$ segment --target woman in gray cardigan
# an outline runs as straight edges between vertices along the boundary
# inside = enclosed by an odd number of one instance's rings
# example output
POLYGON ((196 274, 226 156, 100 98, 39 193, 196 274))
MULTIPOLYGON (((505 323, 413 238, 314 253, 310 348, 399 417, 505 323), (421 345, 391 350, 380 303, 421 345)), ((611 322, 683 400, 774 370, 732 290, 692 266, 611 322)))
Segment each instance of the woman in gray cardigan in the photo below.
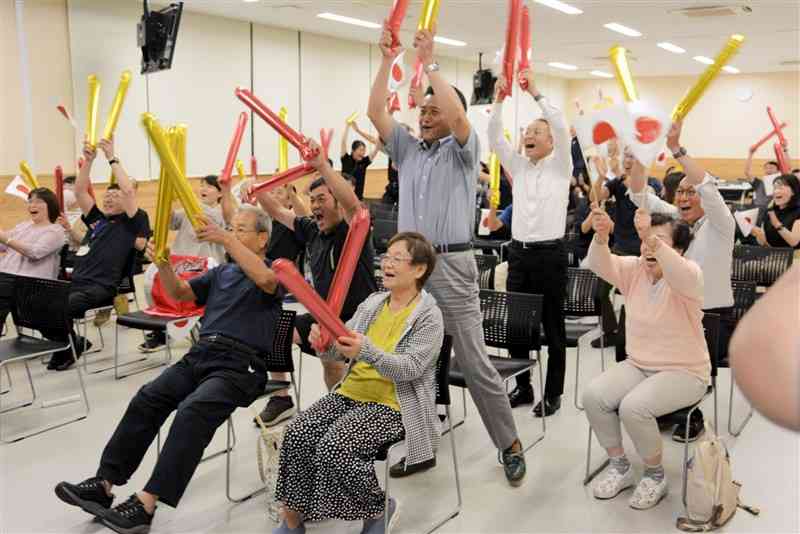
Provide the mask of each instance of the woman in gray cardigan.
MULTIPOLYGON (((276 497, 284 506, 284 520, 273 534, 300 534, 306 532, 303 522, 336 519, 347 521, 364 520, 363 534, 384 533, 384 494, 379 485, 373 465, 376 455, 384 445, 406 437, 408 465, 432 461, 439 442, 440 430, 435 405, 435 370, 444 335, 443 318, 433 297, 422 289, 435 266, 436 257, 433 248, 421 234, 410 232, 395 235, 381 263, 387 293, 375 293, 364 301, 347 325, 352 332, 351 337, 340 337, 322 357, 350 360, 349 371, 339 385, 295 419, 287 429, 281 452, 276 497)), ((397 502, 389 498, 389 525, 397 518, 397 502)), ((312 341, 320 335, 316 326, 311 333, 312 341)))

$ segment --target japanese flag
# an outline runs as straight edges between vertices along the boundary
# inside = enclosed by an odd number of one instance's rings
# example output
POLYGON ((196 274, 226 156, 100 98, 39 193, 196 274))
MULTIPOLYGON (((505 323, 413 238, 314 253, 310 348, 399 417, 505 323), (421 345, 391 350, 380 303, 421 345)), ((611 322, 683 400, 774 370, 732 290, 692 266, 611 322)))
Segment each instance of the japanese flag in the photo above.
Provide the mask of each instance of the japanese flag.
POLYGON ((16 175, 6 188, 5 193, 11 195, 21 198, 27 202, 31 189, 19 175, 16 175))
POLYGON ((404 59, 405 51, 398 55, 392 64, 390 74, 388 85, 388 89, 391 93, 395 93, 408 81, 406 75, 404 59))
POLYGON ((734 217, 742 233, 745 237, 749 236, 757 220, 758 214, 758 208, 747 210, 734 212, 734 217))

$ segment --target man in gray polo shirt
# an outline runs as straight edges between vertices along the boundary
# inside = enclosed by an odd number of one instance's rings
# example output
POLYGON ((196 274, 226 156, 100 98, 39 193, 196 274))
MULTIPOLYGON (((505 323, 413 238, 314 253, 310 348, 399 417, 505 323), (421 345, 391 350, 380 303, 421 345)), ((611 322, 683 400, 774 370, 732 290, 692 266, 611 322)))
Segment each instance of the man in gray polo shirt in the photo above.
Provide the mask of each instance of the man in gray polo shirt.
MULTIPOLYGON (((398 231, 419 231, 433 244, 439 254, 435 271, 425 286, 434 296, 443 314, 447 333, 453 336, 455 354, 479 413, 496 447, 501 451, 506 477, 512 486, 520 485, 525 474, 525 460, 508 399, 499 375, 488 360, 483 335, 477 280, 477 269, 471 245, 480 151, 477 135, 466 118, 466 100, 442 76, 433 57, 433 33, 423 30, 416 33, 414 44, 431 86, 420 108, 419 120, 421 140, 412 136, 386 111, 386 89, 391 66, 401 47, 391 50, 391 34, 384 28, 380 43, 383 59, 371 91, 368 114, 384 142, 386 151, 398 168, 400 189, 398 231)), ((396 477, 420 471, 412 466, 405 466, 406 474, 394 469, 396 477)))

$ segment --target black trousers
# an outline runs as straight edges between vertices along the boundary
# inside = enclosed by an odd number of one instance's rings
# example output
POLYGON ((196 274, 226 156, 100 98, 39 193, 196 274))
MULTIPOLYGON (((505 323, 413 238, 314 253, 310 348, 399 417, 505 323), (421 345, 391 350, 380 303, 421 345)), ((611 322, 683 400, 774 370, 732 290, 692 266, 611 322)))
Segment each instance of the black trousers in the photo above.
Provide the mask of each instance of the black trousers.
MULTIPOLYGON (((566 337, 563 307, 566 291, 567 275, 566 277, 567 261, 563 245, 523 249, 513 246, 509 247, 509 264, 507 286, 507 291, 543 295, 543 313, 541 322, 547 344, 548 360, 544 397, 550 399, 560 396, 563 392, 566 360, 566 337)), ((522 390, 531 388, 530 372, 517 376, 517 387, 522 390)), ((530 358, 527 349, 518 349, 510 348, 510 357, 524 359, 530 358)))
POLYGON ((0 275, 0 332, 4 331, 6 319, 11 310, 14 294, 14 279, 12 276, 4 275, 0 275))
POLYGON ((124 485, 139 466, 146 452, 170 413, 177 412, 153 471, 143 490, 158 496, 160 501, 172 507, 176 507, 216 430, 236 408, 250 406, 264 390, 266 382, 266 368, 262 358, 235 352, 229 348, 200 340, 177 364, 165 369, 158 378, 143 386, 130 402, 124 415, 103 452, 97 475, 115 485, 124 485))
MULTIPOLYGON (((71 319, 82 318, 88 310, 99 307, 113 304, 113 300, 116 294, 115 291, 96 284, 75 284, 73 283, 70 288, 68 305, 69 309, 69 316, 71 319)), ((47 338, 56 341, 66 341, 66 338, 59 332, 44 330, 41 333, 47 338)), ((52 357, 58 359, 55 361, 64 361, 71 358, 70 350, 55 353, 52 357)), ((73 328, 71 331, 70 336, 77 353, 80 354, 81 350, 78 341, 78 337, 73 328)))

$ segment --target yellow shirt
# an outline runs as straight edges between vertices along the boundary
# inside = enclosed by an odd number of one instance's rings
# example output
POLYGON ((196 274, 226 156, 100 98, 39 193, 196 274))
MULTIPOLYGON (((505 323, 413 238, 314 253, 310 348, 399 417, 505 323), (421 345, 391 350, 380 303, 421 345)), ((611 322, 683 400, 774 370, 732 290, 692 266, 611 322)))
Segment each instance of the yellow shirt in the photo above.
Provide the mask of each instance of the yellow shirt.
MULTIPOLYGON (((349 373, 337 392, 342 395, 360 402, 372 402, 385 405, 396 411, 400 411, 394 382, 380 374, 371 364, 358 360, 352 367, 349 373)), ((390 311, 388 300, 368 330, 366 335, 377 348, 388 353, 393 352, 405 328, 407 319, 416 306, 416 301, 396 312, 390 311)))

